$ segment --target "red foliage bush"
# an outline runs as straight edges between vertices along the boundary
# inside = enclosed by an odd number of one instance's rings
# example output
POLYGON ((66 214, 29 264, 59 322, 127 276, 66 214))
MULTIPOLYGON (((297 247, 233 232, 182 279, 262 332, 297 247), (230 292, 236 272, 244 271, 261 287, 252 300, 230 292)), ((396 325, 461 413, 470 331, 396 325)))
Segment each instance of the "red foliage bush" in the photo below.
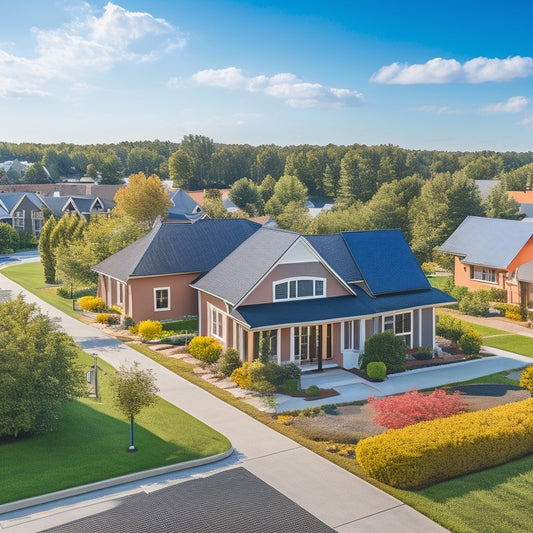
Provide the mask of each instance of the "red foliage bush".
POLYGON ((392 429, 397 429, 423 421, 447 417, 469 410, 465 401, 460 396, 460 392, 456 391, 452 394, 447 394, 443 389, 437 389, 429 395, 420 394, 416 388, 402 395, 382 398, 368 397, 368 403, 375 409, 376 414, 373 420, 376 424, 392 429))

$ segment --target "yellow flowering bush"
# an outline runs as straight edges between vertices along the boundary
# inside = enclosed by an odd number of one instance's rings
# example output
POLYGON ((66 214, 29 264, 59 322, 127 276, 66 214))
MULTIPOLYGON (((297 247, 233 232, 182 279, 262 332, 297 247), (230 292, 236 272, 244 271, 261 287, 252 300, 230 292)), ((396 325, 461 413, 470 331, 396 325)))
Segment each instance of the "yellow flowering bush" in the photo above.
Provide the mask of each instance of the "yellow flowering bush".
POLYGON ((533 452, 533 398, 518 402, 512 403, 486 410, 456 415, 451 417, 423 422, 361 440, 356 447, 356 456, 359 463, 366 473, 378 480, 392 486, 400 488, 417 488, 433 484, 441 481, 502 464, 529 454, 533 452))
POLYGON ((91 312, 102 312, 106 311, 106 306, 102 298, 93 296, 84 296, 78 299, 78 303, 81 309, 91 312))
POLYGON ((533 396, 533 366, 530 366, 522 372, 519 384, 520 386, 529 390, 532 396, 533 396))
POLYGON ((110 315, 107 313, 98 313, 96 317, 96 322, 100 324, 108 324, 110 315))
POLYGON ((206 336, 197 336, 192 339, 189 344, 189 353, 195 358, 208 363, 215 363, 219 358, 222 352, 223 348, 214 338, 206 336))
POLYGON ((143 339, 147 340, 151 340, 156 339, 161 337, 163 328, 162 323, 158 321, 146 320, 142 321, 138 324, 138 333, 143 339))
POLYGON ((278 423, 288 426, 288 425, 292 425, 295 419, 295 417, 287 415, 278 415, 277 420, 278 423))

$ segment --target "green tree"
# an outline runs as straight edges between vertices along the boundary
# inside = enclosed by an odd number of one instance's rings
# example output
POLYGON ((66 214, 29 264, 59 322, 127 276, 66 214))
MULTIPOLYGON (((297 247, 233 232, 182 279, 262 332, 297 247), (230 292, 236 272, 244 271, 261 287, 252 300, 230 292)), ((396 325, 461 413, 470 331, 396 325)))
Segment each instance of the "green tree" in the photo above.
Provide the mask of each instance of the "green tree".
POLYGON ((503 172, 503 161, 499 155, 495 154, 491 156, 481 156, 469 163, 462 169, 468 179, 479 180, 484 180, 496 178, 503 172))
POLYGON ((30 166, 26 169, 22 178, 22 182, 30 184, 47 183, 52 181, 46 172, 43 166, 40 162, 36 162, 30 166))
POLYGON ((121 413, 130 420, 130 444, 127 451, 132 452, 137 450, 134 444, 134 419, 143 409, 155 404, 157 400, 157 393, 159 390, 155 383, 155 378, 151 370, 144 370, 140 368, 140 364, 136 361, 130 369, 122 365, 116 373, 114 380, 114 398, 117 406, 121 413))
POLYGON ((130 176, 129 182, 127 186, 118 190, 114 198, 116 204, 113 210, 114 216, 125 216, 140 224, 145 228, 151 228, 158 216, 165 217, 168 209, 172 204, 160 180, 156 175, 151 175, 147 179, 143 172, 130 176))
POLYGON ((242 178, 233 184, 229 193, 229 198, 241 209, 253 216, 259 215, 263 212, 264 206, 260 190, 258 186, 251 180, 247 178, 242 178))
POLYGON ((194 171, 192 158, 184 149, 180 149, 173 153, 168 162, 170 179, 174 181, 174 186, 187 190, 189 190, 191 181, 192 181, 194 171))
POLYGON ((501 183, 492 188, 484 203, 484 207, 486 216, 492 218, 500 218, 505 219, 520 220, 524 218, 525 214, 520 212, 520 205, 514 198, 510 197, 504 187, 501 183))
POLYGON ((134 147, 128 154, 126 161, 128 172, 128 174, 132 174, 144 171, 145 175, 149 175, 157 173, 162 162, 165 159, 155 151, 142 147, 134 147))
POLYGON ((189 183, 189 187, 194 189, 204 187, 209 183, 211 164, 211 158, 215 151, 215 146, 213 140, 208 137, 200 135, 185 135, 179 147, 189 154, 192 160, 193 168, 193 175, 192 179, 189 183))
POLYGON ((276 180, 269 174, 268 174, 261 183, 259 187, 260 192, 264 202, 266 203, 273 195, 275 191, 276 180))
POLYGON ((204 198, 203 210, 210 218, 217 219, 223 219, 231 217, 224 205, 219 189, 209 189, 205 191, 204 198))
POLYGON ((48 315, 43 315, 37 305, 26 303, 20 295, 16 300, 0 304, 0 437, 17 437, 32 432, 41 432, 53 430, 57 425, 64 403, 81 395, 84 390, 84 376, 76 364, 78 349, 71 338, 59 331, 48 315))
POLYGON ((285 206, 280 214, 275 217, 276 223, 280 228, 289 230, 304 234, 309 232, 310 225, 312 220, 308 210, 300 202, 289 202, 289 204, 285 206))
POLYGON ((112 151, 108 151, 103 157, 99 169, 101 176, 101 184, 119 184, 123 183, 123 174, 124 170, 122 162, 118 156, 112 151))
POLYGON ((0 253, 3 254, 11 253, 18 249, 19 241, 19 235, 17 231, 8 224, 4 223, 0 223, 0 253))
POLYGON ((267 203, 265 207, 265 212, 269 214, 278 215, 289 203, 294 202, 303 206, 307 198, 307 187, 300 182, 296 176, 284 175, 277 182, 274 189, 274 194, 267 203))
POLYGON ((59 179, 59 158, 57 153, 53 148, 49 148, 45 150, 41 163, 47 169, 51 176, 53 180, 57 182, 59 179))
POLYGON ((93 163, 89 163, 86 167, 86 172, 87 176, 92 177, 90 178, 96 179, 98 175, 96 167, 93 163))
POLYGON ((72 152, 70 156, 74 169, 77 174, 84 175, 86 174, 88 163, 89 165, 88 159, 85 153, 81 151, 75 150, 77 151, 72 152))
POLYGON ((55 260, 54 251, 51 242, 51 235, 53 232, 57 223, 54 216, 50 216, 42 228, 39 240, 40 259, 43 266, 45 281, 47 283, 54 283, 56 274, 55 269, 55 260))

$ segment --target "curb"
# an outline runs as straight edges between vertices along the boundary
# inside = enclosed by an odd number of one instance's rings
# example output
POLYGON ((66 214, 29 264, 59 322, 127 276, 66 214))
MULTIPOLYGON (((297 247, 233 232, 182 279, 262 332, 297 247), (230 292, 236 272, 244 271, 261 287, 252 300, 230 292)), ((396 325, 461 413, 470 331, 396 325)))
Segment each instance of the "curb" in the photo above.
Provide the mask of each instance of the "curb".
POLYGON ((212 463, 225 459, 233 454, 234 449, 231 447, 227 451, 208 457, 141 471, 83 485, 53 492, 33 497, 6 503, 0 505, 0 514, 18 510, 91 492, 143 479, 212 463))

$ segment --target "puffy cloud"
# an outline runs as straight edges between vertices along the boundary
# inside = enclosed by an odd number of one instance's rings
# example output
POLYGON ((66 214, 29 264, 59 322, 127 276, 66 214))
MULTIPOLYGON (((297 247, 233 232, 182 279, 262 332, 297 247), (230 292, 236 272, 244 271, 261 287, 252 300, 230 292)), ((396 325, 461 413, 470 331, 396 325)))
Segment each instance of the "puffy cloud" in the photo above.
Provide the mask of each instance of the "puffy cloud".
POLYGON ((484 112, 497 113, 516 113, 524 111, 527 106, 529 102, 527 98, 522 96, 513 96, 515 97, 510 97, 507 101, 503 102, 494 103, 486 105, 480 108, 480 111, 484 112))
POLYGON ((36 94, 44 94, 43 84, 56 79, 71 80, 74 84, 79 78, 94 72, 108 71, 115 64, 122 61, 134 61, 141 62, 153 60, 161 48, 168 50, 185 45, 185 40, 169 23, 148 13, 132 12, 110 2, 105 7, 100 17, 91 13, 89 5, 85 4, 82 12, 69 23, 57 29, 47 30, 33 29, 36 39, 36 56, 32 58, 18 57, 0 49, 0 70, 2 74, 0 81, 0 96, 36 94), (166 42, 144 42, 157 38, 159 41, 162 35, 168 36, 166 42), (134 49, 136 44, 140 49, 134 49))
POLYGON ((492 81, 497 82, 509 81, 513 79, 527 77, 533 74, 533 59, 529 57, 514 56, 503 59, 493 58, 477 57, 462 64, 454 59, 434 58, 423 64, 415 64, 411 65, 397 62, 381 68, 371 76, 371 81, 378 83, 407 85, 412 84, 439 84, 463 82, 472 83, 480 83, 492 81))
POLYGON ((195 74, 191 77, 196 84, 243 90, 250 92, 261 92, 275 98, 279 98, 291 106, 307 108, 316 107, 333 107, 356 106, 360 105, 365 101, 361 93, 347 89, 329 88, 317 83, 311 83, 300 80, 292 73, 280 73, 270 77, 263 75, 252 77, 246 76, 241 69, 234 67, 229 67, 224 69, 206 69, 195 74))

